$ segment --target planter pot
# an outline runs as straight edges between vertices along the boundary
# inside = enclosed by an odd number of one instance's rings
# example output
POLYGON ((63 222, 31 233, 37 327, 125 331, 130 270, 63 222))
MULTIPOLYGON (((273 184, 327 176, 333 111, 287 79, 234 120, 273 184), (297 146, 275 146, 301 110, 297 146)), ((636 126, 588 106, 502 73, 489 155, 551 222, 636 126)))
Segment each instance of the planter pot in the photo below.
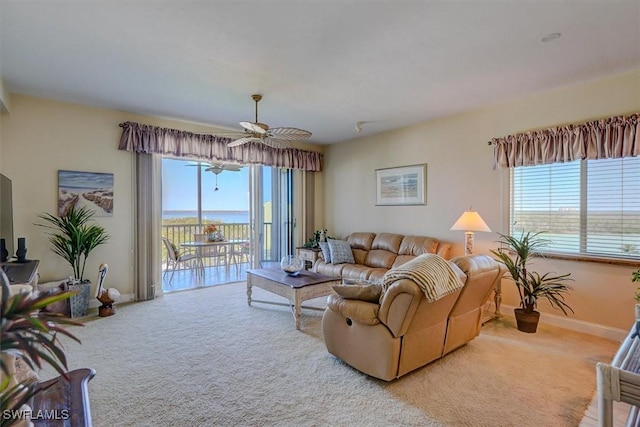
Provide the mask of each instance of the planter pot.
POLYGON ((536 311, 530 313, 526 313, 523 308, 515 308, 514 311, 516 319, 517 325, 518 330, 528 333, 535 333, 539 322, 540 313, 536 311))
POLYGON ((90 296, 91 284, 90 280, 74 284, 69 284, 68 288, 71 291, 77 291, 78 293, 69 299, 70 309, 70 314, 71 318, 74 318, 87 316, 88 312, 90 296))

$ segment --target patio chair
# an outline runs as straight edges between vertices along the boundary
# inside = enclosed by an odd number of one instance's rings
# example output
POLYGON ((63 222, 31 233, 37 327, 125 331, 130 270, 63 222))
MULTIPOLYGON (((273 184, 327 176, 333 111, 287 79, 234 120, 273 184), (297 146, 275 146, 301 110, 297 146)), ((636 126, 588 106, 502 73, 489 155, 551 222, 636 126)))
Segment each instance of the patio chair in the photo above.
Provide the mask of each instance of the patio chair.
POLYGON ((229 254, 229 261, 230 265, 235 265, 236 271, 236 275, 240 275, 239 274, 240 265, 244 263, 249 263, 249 258, 251 249, 251 245, 249 241, 232 245, 229 254))
POLYGON ((193 263, 197 258, 196 254, 190 251, 182 252, 177 248, 175 244, 165 237, 161 237, 167 251, 166 262, 166 268, 162 277, 165 277, 171 267, 171 275, 169 279, 170 284, 176 269, 185 264, 189 263, 189 269, 193 269, 193 263))

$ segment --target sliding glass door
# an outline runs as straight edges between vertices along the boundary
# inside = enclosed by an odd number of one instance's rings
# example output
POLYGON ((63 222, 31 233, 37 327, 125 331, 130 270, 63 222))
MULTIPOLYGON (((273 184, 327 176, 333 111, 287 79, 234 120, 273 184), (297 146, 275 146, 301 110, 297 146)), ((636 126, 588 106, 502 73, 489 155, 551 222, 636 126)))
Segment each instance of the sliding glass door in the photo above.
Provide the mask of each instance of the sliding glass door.
POLYGON ((246 269, 275 266, 284 255, 294 253, 293 230, 295 223, 293 219, 293 175, 291 170, 255 165, 240 167, 213 165, 203 162, 164 158, 162 164, 162 237, 169 240, 163 247, 163 291, 169 291, 246 280, 246 269), (212 248, 203 248, 193 243, 209 237, 207 231, 214 226, 227 243, 223 253, 212 242, 212 248), (197 259, 190 263, 172 261, 166 244, 173 244, 181 255, 197 255, 197 259), (204 256, 206 252, 213 256, 204 256))
POLYGON ((289 253, 293 253, 293 204, 292 195, 293 183, 291 171, 287 169, 274 168, 266 166, 251 166, 251 204, 250 208, 252 237, 255 246, 253 268, 259 268, 277 265, 283 256, 289 253))
POLYGON ((225 165, 217 167, 208 163, 166 158, 162 162, 162 237, 169 240, 163 246, 163 291, 169 291, 246 280, 246 270, 250 267, 249 251, 250 239, 249 204, 249 167, 242 167, 225 165), (171 259, 171 248, 166 247, 173 244, 181 256, 197 255, 196 259, 186 262, 171 259), (203 241, 206 246, 199 246, 194 243, 203 241))

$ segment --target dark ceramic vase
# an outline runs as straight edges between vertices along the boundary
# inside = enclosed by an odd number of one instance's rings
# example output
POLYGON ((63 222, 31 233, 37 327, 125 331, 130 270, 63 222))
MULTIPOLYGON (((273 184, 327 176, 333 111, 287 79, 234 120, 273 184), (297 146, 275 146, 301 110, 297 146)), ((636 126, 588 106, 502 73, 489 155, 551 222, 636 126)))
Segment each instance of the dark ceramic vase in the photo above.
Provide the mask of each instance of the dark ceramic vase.
POLYGON ((0 262, 7 262, 8 260, 8 251, 6 247, 6 244, 5 239, 0 239, 0 262))
POLYGON ((26 238, 18 238, 18 247, 16 252, 17 262, 25 262, 26 260, 26 255, 27 251, 26 244, 26 238))

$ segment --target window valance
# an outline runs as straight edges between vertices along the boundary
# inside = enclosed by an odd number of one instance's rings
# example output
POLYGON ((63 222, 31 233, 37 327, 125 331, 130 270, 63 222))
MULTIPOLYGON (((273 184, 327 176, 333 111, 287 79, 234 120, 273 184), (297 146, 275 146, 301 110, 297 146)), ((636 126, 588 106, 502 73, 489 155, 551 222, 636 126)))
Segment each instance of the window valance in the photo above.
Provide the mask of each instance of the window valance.
POLYGON ((619 116, 587 122, 579 125, 569 125, 521 133, 500 138, 494 138, 488 143, 494 147, 494 155, 493 168, 500 167, 510 167, 569 162, 580 159, 597 159, 631 157, 640 156, 640 113, 636 113, 626 117, 619 116))
POLYGON ((232 162, 246 164, 256 164, 309 171, 322 171, 322 154, 317 152, 290 148, 277 149, 258 143, 251 143, 231 148, 227 146, 231 139, 210 134, 199 134, 175 129, 163 128, 131 122, 126 122, 119 124, 123 129, 118 149, 140 153, 151 153, 212 161, 232 162))

